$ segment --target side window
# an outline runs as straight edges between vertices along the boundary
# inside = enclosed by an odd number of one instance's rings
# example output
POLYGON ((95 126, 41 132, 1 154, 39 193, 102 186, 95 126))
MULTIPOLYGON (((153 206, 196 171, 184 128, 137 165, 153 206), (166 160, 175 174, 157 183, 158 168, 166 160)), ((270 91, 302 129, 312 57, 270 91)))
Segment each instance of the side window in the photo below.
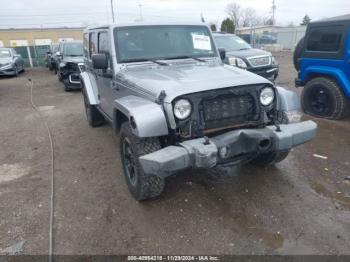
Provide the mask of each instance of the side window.
POLYGON ((97 44, 96 33, 94 32, 90 32, 89 37, 89 57, 91 58, 92 55, 97 53, 97 44))
POLYGON ((98 53, 104 53, 108 54, 110 53, 109 49, 109 45, 108 32, 100 32, 98 35, 98 53))
POLYGON ((89 35, 88 33, 84 33, 83 38, 83 49, 84 55, 85 57, 89 57, 89 35))
POLYGON ((311 29, 307 42, 307 50, 309 51, 328 52, 335 52, 339 51, 341 45, 343 29, 343 26, 329 26, 325 27, 318 27, 311 29))

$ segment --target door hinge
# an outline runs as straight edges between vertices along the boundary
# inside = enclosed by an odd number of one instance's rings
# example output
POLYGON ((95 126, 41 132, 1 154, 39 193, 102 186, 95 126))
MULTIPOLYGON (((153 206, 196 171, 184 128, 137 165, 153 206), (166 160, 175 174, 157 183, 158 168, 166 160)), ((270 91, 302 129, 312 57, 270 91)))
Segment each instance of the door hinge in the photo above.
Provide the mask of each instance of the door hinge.
POLYGON ((112 90, 116 90, 119 91, 119 89, 118 85, 116 81, 112 80, 111 82, 111 86, 112 90))

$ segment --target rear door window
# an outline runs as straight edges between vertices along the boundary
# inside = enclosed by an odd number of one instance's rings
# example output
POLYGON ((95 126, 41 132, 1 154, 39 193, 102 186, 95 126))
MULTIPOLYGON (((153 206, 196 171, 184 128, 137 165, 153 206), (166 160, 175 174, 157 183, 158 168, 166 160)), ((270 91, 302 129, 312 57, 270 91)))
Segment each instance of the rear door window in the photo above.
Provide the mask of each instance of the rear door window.
POLYGON ((91 58, 92 55, 97 53, 97 40, 96 33, 94 32, 90 32, 89 37, 89 57, 91 58))
POLYGON ((337 52, 340 50, 342 41, 343 30, 343 26, 328 26, 326 27, 316 27, 311 29, 307 42, 307 51, 326 52, 337 52))

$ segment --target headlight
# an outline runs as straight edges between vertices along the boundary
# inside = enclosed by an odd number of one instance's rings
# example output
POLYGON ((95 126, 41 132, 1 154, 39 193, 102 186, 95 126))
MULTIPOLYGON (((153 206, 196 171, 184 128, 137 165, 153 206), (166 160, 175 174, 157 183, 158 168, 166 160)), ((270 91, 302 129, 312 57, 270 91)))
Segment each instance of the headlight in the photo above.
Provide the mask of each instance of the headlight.
POLYGON ((262 89, 260 93, 260 101, 262 105, 266 106, 270 105, 273 101, 275 96, 274 91, 271 87, 266 87, 262 89))
POLYGON ((236 57, 229 57, 228 60, 229 64, 237 67, 245 69, 247 68, 247 64, 245 63, 243 59, 236 57))
POLYGON ((63 62, 62 61, 59 65, 60 68, 67 66, 65 65, 67 64, 63 62))
POLYGON ((277 65, 278 64, 276 60, 272 55, 271 57, 271 61, 272 65, 277 65))
POLYGON ((5 67, 11 65, 13 63, 9 62, 8 62, 3 64, 2 63, 1 67, 5 67))
POLYGON ((185 99, 181 99, 177 101, 174 106, 174 114, 176 117, 177 118, 181 120, 185 119, 190 116, 192 109, 191 103, 187 100, 185 99))

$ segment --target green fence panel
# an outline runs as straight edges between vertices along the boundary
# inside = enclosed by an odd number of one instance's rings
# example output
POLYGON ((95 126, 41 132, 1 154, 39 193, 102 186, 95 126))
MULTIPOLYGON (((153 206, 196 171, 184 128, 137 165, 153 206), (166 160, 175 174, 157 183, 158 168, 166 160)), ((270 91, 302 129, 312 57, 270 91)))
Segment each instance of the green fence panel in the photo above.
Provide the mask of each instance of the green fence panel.
POLYGON ((27 47, 14 47, 14 48, 18 54, 20 54, 24 60, 25 66, 26 67, 30 67, 29 56, 27 51, 27 47))
MULTIPOLYGON (((44 67, 45 65, 45 61, 46 53, 49 49, 49 48, 48 44, 47 46, 30 46, 29 49, 30 54, 32 61, 33 67, 44 67)), ((25 67, 30 67, 30 61, 27 47, 14 47, 17 53, 21 55, 24 60, 25 63, 25 67)))

